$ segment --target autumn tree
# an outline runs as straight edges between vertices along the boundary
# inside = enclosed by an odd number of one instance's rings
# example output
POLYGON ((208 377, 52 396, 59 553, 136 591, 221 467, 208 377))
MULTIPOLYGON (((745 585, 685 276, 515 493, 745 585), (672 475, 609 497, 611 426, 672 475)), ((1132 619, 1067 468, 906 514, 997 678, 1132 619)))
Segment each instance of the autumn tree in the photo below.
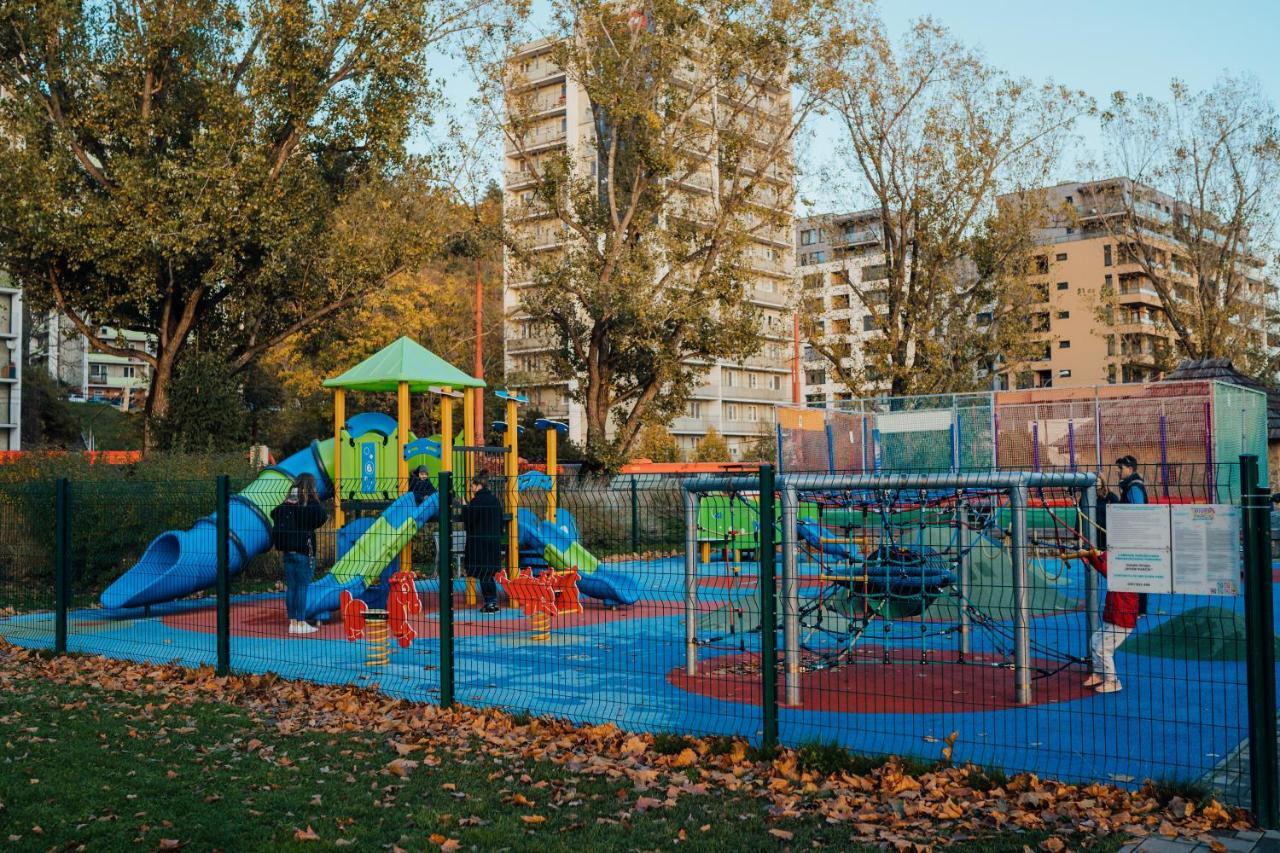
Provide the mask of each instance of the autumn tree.
MULTIPOLYGON (((570 379, 569 390, 585 408, 587 453, 615 461, 629 456, 645 423, 668 423, 682 408, 711 363, 749 358, 762 347, 762 315, 751 267, 781 263, 790 237, 793 137, 817 105, 819 43, 833 36, 825 20, 837 4, 819 0, 798 0, 782 7, 757 0, 654 0, 628 14, 615 4, 555 0, 551 58, 573 88, 585 94, 581 144, 547 152, 545 142, 559 132, 561 119, 547 120, 541 91, 531 87, 517 63, 501 60, 492 97, 510 157, 528 177, 529 189, 521 204, 507 211, 508 276, 521 287, 514 320, 530 329, 527 350, 540 350, 542 363, 524 372, 530 385, 570 379), (768 258, 761 237, 783 247, 768 258)), ((563 120, 578 132, 579 114, 563 120)))
POLYGON ((870 215, 860 229, 873 235, 869 241, 847 242, 842 258, 859 259, 856 280, 844 269, 854 303, 874 319, 859 355, 829 336, 809 335, 841 381, 857 392, 866 384, 900 394, 969 390, 990 382, 991 372, 1030 357, 1038 345, 1029 321, 1026 271, 1043 208, 1017 196, 998 204, 1004 194, 1025 192, 1046 183, 1075 119, 1091 107, 1084 95, 1059 86, 1016 79, 988 65, 936 23, 926 19, 915 24, 898 45, 891 42, 878 18, 853 11, 859 38, 845 41, 846 51, 827 55, 839 80, 825 99, 843 130, 840 158, 851 198, 863 199, 870 215))
POLYGON ((728 444, 718 431, 713 426, 698 442, 692 455, 692 462, 725 462, 730 460, 730 454, 728 444))
POLYGON ((1241 368, 1271 379, 1278 365, 1268 354, 1267 337, 1275 324, 1266 307, 1274 297, 1274 282, 1264 274, 1264 265, 1276 259, 1280 185, 1280 113, 1255 78, 1223 77, 1207 90, 1196 92, 1175 79, 1166 100, 1117 92, 1103 115, 1107 174, 1116 177, 1087 186, 1075 216, 1086 226, 1115 238, 1120 278, 1143 279, 1160 298, 1159 326, 1171 333, 1180 355, 1192 358, 1232 358, 1241 368))
POLYGON ((405 152, 409 133, 435 103, 428 77, 433 48, 483 15, 485 7, 458 0, 342 0, 321 4, 303 0, 141 0, 87 4, 73 0, 5 0, 0 10, 0 165, 0 266, 9 270, 39 308, 58 308, 101 352, 126 354, 94 333, 100 324, 149 331, 157 343, 155 355, 128 351, 152 366, 147 420, 164 418, 170 405, 170 381, 184 347, 197 336, 238 371, 287 336, 325 320, 404 271, 414 270, 435 236, 420 226, 430 194, 429 173, 405 152))
POLYGON ((642 429, 634 448, 634 457, 663 463, 680 461, 681 457, 680 451, 674 437, 665 426, 658 424, 649 424, 642 429))

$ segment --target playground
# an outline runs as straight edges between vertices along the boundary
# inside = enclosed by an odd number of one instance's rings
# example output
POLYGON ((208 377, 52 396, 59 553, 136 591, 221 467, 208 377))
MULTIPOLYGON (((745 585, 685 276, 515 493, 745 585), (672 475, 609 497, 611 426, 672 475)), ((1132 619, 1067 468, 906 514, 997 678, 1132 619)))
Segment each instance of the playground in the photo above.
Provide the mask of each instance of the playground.
MULTIPOLYGON (((475 391, 484 385, 405 338, 324 384, 334 392, 334 433, 284 458, 201 515, 146 542, 91 603, 73 589, 59 594, 62 605, 0 616, 0 637, 19 645, 142 661, 221 666, 330 684, 361 684, 404 699, 506 709, 639 731, 765 738, 769 694, 776 694, 782 743, 835 742, 855 752, 938 759, 946 747, 955 761, 1070 780, 1137 786, 1147 779, 1202 780, 1231 757, 1248 734, 1244 596, 1151 595, 1138 629, 1116 657, 1126 689, 1102 696, 1085 686, 1089 636, 1098 623, 1104 584, 1088 562, 1099 532, 1091 523, 1097 458, 1063 464, 1095 424, 1074 415, 1066 427, 1028 418, 1036 460, 1011 472, 964 462, 961 406, 914 420, 896 415, 780 413, 778 478, 773 506, 762 506, 760 476, 661 477, 645 482, 580 481, 558 475, 555 445, 565 426, 546 419, 522 430, 519 394, 503 392, 505 420, 480 425, 475 391), (313 633, 290 634, 282 593, 274 582, 270 515, 304 473, 313 476, 330 515, 332 549, 304 596, 313 633), (504 510, 498 612, 483 612, 475 577, 466 572, 463 513, 480 471, 489 473, 504 510), (434 396, 442 430, 419 437, 409 416, 411 394, 434 396), (346 414, 347 394, 395 395, 394 411, 346 414), (544 470, 520 470, 520 446, 535 441, 547 452, 544 470), (434 486, 425 497, 410 490, 410 473, 422 467, 434 486), (777 681, 769 691, 764 682, 766 645, 776 649, 777 681), (944 461, 911 468, 894 453, 944 461)), ((1148 457, 1155 502, 1240 504, 1243 472, 1228 454, 1265 435, 1265 412, 1233 433, 1224 427, 1179 444, 1163 426, 1166 456, 1148 457)), ((992 433, 989 447, 1012 447, 1019 441, 992 433)), ((1210 409, 1207 423, 1227 423, 1210 409)))

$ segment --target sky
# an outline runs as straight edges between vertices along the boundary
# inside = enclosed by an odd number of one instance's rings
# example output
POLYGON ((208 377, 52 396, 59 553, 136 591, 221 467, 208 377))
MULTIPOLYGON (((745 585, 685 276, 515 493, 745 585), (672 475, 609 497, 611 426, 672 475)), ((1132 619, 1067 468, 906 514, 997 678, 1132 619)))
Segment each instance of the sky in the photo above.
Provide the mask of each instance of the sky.
MULTIPOLYGON (((916 19, 928 15, 949 28, 962 42, 981 50, 988 62, 1016 76, 1056 82, 1084 90, 1102 105, 1116 89, 1164 96, 1171 78, 1180 77, 1194 89, 1207 88, 1224 72, 1256 75, 1272 102, 1280 102, 1280 0, 1075 0, 1058 4, 1032 0, 880 0, 880 12, 888 30, 898 36, 916 19)), ((1064 157, 1058 177, 1062 180, 1080 179, 1078 164, 1097 157, 1100 131, 1091 119, 1079 127, 1080 143, 1064 157)), ((445 67, 446 93, 455 104, 464 103, 471 91, 467 73, 445 67)), ((817 162, 830 153, 836 141, 827 129, 819 129, 803 155, 817 162)), ((811 177, 801 183, 802 206, 828 206, 819 181, 811 177)), ((547 0, 534 0, 535 16, 545 16, 547 0)))

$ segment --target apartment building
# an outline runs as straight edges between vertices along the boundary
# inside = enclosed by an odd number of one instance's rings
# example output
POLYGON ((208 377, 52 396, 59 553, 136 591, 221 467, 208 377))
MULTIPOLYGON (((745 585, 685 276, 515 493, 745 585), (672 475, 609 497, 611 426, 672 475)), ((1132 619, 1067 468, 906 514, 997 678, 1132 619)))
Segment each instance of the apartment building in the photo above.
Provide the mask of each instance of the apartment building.
MULTIPOLYGON (((1042 358, 1012 370, 1001 379, 1004 387, 1067 387, 1154 380, 1178 361, 1174 333, 1165 320, 1161 299, 1118 225, 1108 226, 1131 210, 1149 242, 1158 250, 1160 269, 1169 277, 1165 280, 1179 299, 1192 300, 1196 289, 1177 242, 1169 234, 1168 225, 1183 207, 1177 200, 1150 187, 1122 178, 1093 182, 1067 182, 1043 190, 1050 218, 1036 236, 1043 249, 1030 273, 1039 298, 1032 315, 1043 346, 1042 358)), ((1257 345, 1273 347, 1279 342, 1269 337, 1263 318, 1276 295, 1276 287, 1251 266, 1246 272, 1249 283, 1242 298, 1241 315, 1254 328, 1257 345)))
MULTIPOLYGON (((92 347, 87 338, 64 317, 55 311, 49 313, 31 333, 31 357, 33 361, 43 363, 50 374, 72 389, 72 397, 79 400, 108 403, 124 411, 139 410, 144 406, 150 383, 151 369, 149 364, 140 358, 106 354, 92 347)), ((154 354, 154 343, 147 333, 102 326, 96 332, 98 339, 111 345, 154 354)))
MULTIPOLYGON (((702 364, 704 378, 684 413, 669 425, 680 449, 689 452, 712 427, 723 435, 735 456, 773 428, 774 405, 790 400, 791 314, 789 303, 795 263, 790 230, 792 177, 789 168, 753 200, 764 209, 783 215, 786 226, 755 228, 747 254, 750 259, 750 299, 761 309, 763 345, 758 355, 741 363, 702 364)), ((534 199, 532 164, 551 154, 569 153, 578 176, 596 175, 599 168, 595 118, 585 93, 552 59, 553 42, 543 39, 523 46, 509 58, 508 107, 529 122, 520 147, 508 142, 503 157, 505 218, 515 237, 538 252, 561 252, 569 240, 565 226, 534 199)), ((584 441, 586 428, 583 407, 572 399, 575 381, 547 376, 548 355, 554 346, 521 312, 522 290, 532 282, 508 251, 504 266, 504 345, 507 375, 536 376, 535 387, 526 388, 532 403, 548 416, 567 420, 572 440, 584 441)), ((691 210, 712 199, 720 181, 714 157, 706 157, 704 166, 681 182, 672 195, 674 203, 691 210)), ((778 101, 790 107, 786 89, 778 88, 778 101)))
POLYGON ((12 285, 7 274, 0 272, 0 451, 21 450, 22 394, 22 366, 23 314, 21 289, 12 285))
MULTIPOLYGON (((826 214, 797 219, 795 229, 796 272, 807 339, 803 342, 802 381, 803 402, 815 405, 853 399, 849 389, 838 381, 831 358, 819 351, 819 346, 854 374, 863 370, 863 344, 880 333, 873 310, 880 298, 875 283, 884 279, 883 237, 879 217, 876 211, 867 210, 841 214, 826 214)), ((877 390, 873 380, 869 390, 877 390)))

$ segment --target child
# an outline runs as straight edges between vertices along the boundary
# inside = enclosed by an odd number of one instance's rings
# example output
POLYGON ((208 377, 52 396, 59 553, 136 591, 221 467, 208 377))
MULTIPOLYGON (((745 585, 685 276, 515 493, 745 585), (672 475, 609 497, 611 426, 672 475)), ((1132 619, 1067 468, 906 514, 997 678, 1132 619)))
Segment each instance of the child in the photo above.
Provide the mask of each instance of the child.
MULTIPOLYGON (((1093 687, 1098 694, 1118 692, 1123 688, 1118 678, 1114 660, 1115 652, 1131 634, 1136 627, 1141 610, 1141 594, 1108 590, 1104 602, 1103 622, 1094 633, 1090 643, 1093 673, 1082 683, 1087 687, 1093 687)), ((1085 557, 1091 565, 1106 578, 1107 572, 1105 553, 1095 553, 1085 557)))

